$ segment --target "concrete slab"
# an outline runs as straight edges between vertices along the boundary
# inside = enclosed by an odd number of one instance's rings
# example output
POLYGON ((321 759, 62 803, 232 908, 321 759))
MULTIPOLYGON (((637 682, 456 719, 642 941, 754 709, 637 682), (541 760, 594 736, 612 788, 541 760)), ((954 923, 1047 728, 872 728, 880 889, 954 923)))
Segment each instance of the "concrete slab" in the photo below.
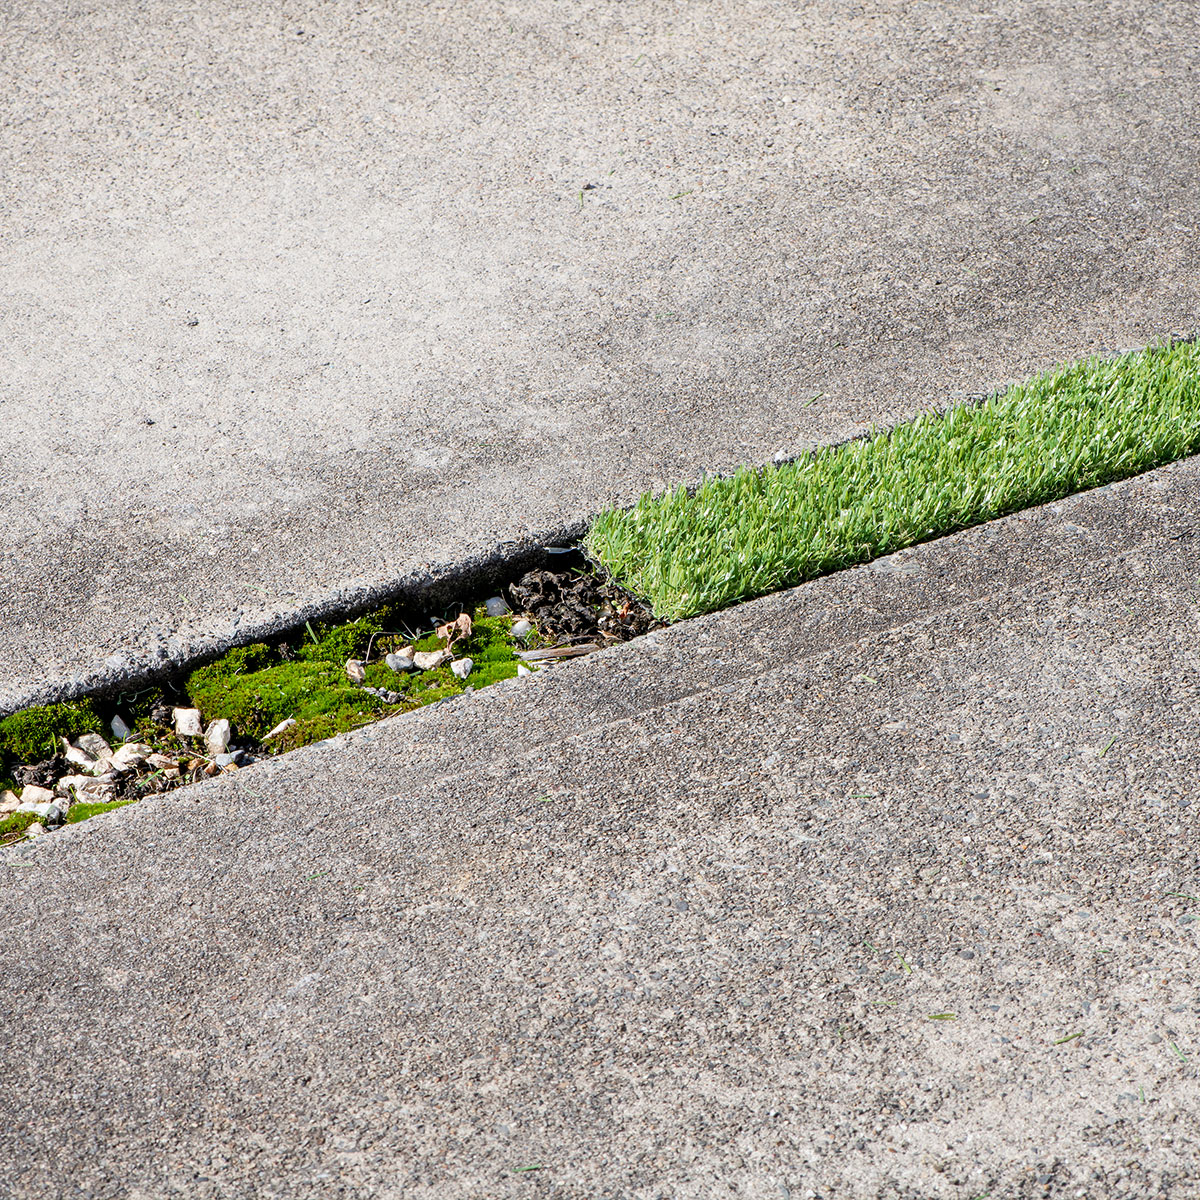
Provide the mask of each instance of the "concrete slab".
POLYGON ((1183 1196, 1196 1176, 1200 865, 1193 836, 1200 772, 1197 552, 1200 458, 1136 480, 978 529, 452 703, 399 717, 223 780, 147 801, 37 842, 2 862, 7 932, 0 949, 0 1119, 10 1134, 0 1184, 13 1197, 590 1196, 1183 1196))
POLYGON ((110 680, 271 624, 308 606, 369 597, 436 564, 459 564, 653 486, 841 437, 1090 351, 1122 348, 1200 325, 1194 57, 1200 14, 1193 3, 1017 4, 702 3, 684 6, 296 3, 274 8, 127 0, 79 9, 35 0, 0 14, 0 206, 3 210, 0 421, 0 710, 85 678, 110 680))

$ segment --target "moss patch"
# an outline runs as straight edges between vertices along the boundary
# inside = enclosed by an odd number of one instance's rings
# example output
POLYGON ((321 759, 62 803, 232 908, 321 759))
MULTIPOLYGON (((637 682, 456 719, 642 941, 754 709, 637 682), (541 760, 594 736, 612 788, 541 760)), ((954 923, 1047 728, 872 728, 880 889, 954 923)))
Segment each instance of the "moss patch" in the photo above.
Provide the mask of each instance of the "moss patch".
POLYGON ((134 800, 120 800, 104 803, 78 803, 71 806, 65 818, 66 823, 78 823, 101 813, 113 810, 135 802, 134 800))
MULTIPOLYGON (((278 753, 362 726, 386 714, 416 708, 460 693, 468 686, 479 688, 517 674, 517 661, 511 639, 511 617, 491 618, 476 610, 471 638, 454 646, 456 657, 470 656, 476 666, 467 681, 459 680, 447 666, 433 671, 396 674, 381 660, 365 667, 365 685, 401 694, 400 702, 389 705, 346 678, 345 661, 365 656, 369 644, 373 660, 407 643, 402 634, 388 632, 392 615, 386 608, 347 624, 311 630, 307 643, 291 652, 261 643, 236 649, 193 673, 187 681, 187 693, 206 721, 227 718, 240 736, 260 740, 281 721, 292 717, 296 723, 267 746, 278 753)), ((433 633, 413 643, 418 651, 437 650, 443 644, 433 633)))
POLYGON ((53 756, 58 750, 58 739, 62 737, 72 738, 87 732, 99 732, 102 727, 101 720, 89 701, 76 703, 45 705, 22 710, 0 721, 0 770, 19 763, 31 763, 53 756))
POLYGON ((0 845, 7 844, 20 840, 25 836, 25 832, 31 824, 39 820, 38 816, 31 812, 17 812, 0 819, 0 845))

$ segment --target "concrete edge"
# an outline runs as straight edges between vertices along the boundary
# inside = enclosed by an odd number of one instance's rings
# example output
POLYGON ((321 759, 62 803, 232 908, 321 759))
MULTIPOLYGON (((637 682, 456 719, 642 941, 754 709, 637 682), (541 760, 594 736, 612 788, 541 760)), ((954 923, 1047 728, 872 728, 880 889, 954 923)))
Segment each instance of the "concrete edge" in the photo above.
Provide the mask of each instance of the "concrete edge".
MULTIPOLYGON (((462 596, 497 585, 510 576, 545 564, 550 547, 582 543, 596 515, 590 514, 543 532, 499 545, 455 563, 444 563, 391 580, 349 589, 332 591, 290 610, 275 609, 248 626, 227 626, 207 636, 192 637, 159 657, 116 654, 86 672, 0 691, 0 718, 31 706, 72 701, 155 685, 242 645, 288 635, 310 621, 348 620, 389 602, 410 605, 415 609, 445 605, 462 596)), ((873 428, 840 440, 809 447, 793 455, 758 464, 742 464, 763 471, 807 458, 820 450, 836 448, 890 432, 891 427, 873 428)), ((1155 347, 1200 342, 1200 331, 1167 334, 1153 342, 1095 356, 1110 359, 1155 347)), ((977 406, 1008 389, 1006 384, 986 392, 973 392, 950 398, 938 413, 965 405, 977 406)), ((681 485, 692 493, 708 478, 720 478, 733 472, 702 473, 695 481, 681 485)), ((956 530, 929 540, 938 541, 964 531, 956 530)))

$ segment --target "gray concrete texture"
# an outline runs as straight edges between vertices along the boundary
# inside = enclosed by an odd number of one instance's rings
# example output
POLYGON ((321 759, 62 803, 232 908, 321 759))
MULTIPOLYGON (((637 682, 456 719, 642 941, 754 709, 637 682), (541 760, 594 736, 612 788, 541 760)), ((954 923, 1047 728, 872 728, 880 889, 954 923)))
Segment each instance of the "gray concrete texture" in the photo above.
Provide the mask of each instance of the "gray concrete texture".
POLYGON ((0 345, 0 582, 0 711, 85 677, 110 680, 267 626, 305 607, 373 596, 438 564, 457 564, 669 482, 833 440, 1088 352, 1125 348, 1200 325, 1195 48, 1200 42, 1200 7, 1186 2, 906 3, 481 4, 127 2, 85 6, 33 1, 0 10, 0 345))
POLYGON ((3 859, 6 932, 0 946, 1 1192, 14 1197, 771 1197, 1181 1197, 1194 1193, 1200 1137, 1197 790, 1199 782, 1200 458, 681 626, 71 827, 3 859))

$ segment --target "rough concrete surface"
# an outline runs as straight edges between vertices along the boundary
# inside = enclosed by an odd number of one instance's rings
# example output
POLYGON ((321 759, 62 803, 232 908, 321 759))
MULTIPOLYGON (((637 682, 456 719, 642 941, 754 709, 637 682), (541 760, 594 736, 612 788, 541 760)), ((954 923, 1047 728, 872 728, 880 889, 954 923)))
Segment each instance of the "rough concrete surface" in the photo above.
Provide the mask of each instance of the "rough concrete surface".
POLYGON ((1187 1197, 1198 1178, 1200 860, 1194 835, 1200 764, 1199 458, 1138 479, 986 526, 453 702, 396 718, 199 787, 157 797, 43 839, 2 861, 6 932, 0 948, 0 1124, 7 1134, 0 1189, 15 1197, 903 1197, 1187 1197))
POLYGON ((1200 8, 1190 2, 789 3, 485 4, 114 2, 79 6, 33 0, 0 10, 0 345, 0 582, 0 710, 85 676, 112 680, 313 605, 369 595, 438 564, 455 564, 656 486, 835 439, 1090 351, 1121 349, 1200 325, 1195 46, 1200 43, 1200 8))

